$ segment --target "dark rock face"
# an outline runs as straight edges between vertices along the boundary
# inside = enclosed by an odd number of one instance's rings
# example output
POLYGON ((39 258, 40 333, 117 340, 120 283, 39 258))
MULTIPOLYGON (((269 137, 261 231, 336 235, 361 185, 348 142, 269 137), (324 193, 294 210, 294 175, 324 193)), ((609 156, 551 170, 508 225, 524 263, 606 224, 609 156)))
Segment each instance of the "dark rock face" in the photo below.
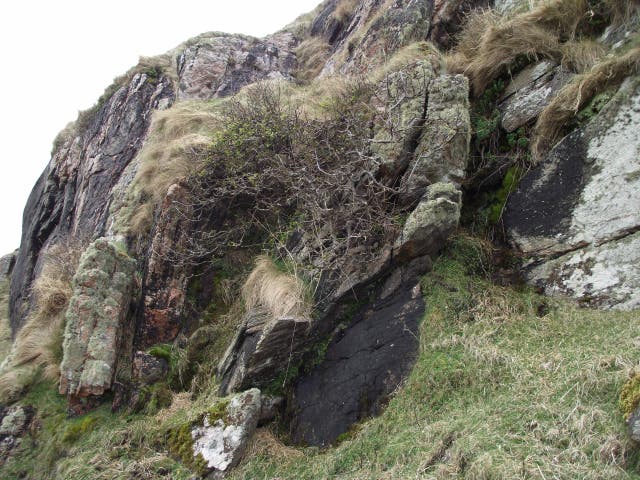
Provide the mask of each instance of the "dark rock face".
POLYGON ((390 276, 388 281, 376 290, 373 296, 376 300, 360 309, 349 326, 337 332, 329 344, 323 361, 295 385, 289 407, 292 415, 291 433, 295 442, 324 446, 332 443, 355 422, 379 413, 391 393, 402 381, 413 365, 418 352, 418 325, 424 314, 425 306, 418 281, 418 273, 424 273, 425 263, 421 260, 407 268, 399 269, 390 276))
POLYGON ((118 181, 122 173, 141 148, 147 132, 153 109, 165 107, 173 101, 173 90, 169 80, 164 77, 154 80, 142 72, 133 76, 130 82, 116 91, 80 128, 78 134, 66 140, 54 151, 52 159, 33 189, 26 206, 23 217, 23 230, 20 251, 16 260, 11 282, 10 313, 11 325, 14 332, 21 326, 29 307, 29 295, 30 287, 39 270, 40 251, 70 236, 84 243, 102 235, 108 218, 111 191, 118 181))
POLYGON ((640 232, 640 140, 639 133, 640 83, 636 78, 624 83, 619 92, 589 124, 567 136, 552 150, 544 161, 525 176, 515 192, 509 197, 504 216, 504 222, 511 242, 529 261, 526 267, 526 277, 529 282, 543 288, 546 293, 567 295, 593 306, 627 310, 640 306, 639 284, 640 232))
POLYGON ((429 34, 429 39, 440 48, 447 49, 453 46, 455 40, 455 36, 460 30, 463 23, 464 16, 470 11, 477 8, 485 8, 490 7, 493 2, 490 0, 434 0, 433 13, 429 34))
POLYGON ((149 255, 143 284, 141 317, 137 328, 136 343, 142 349, 158 343, 170 342, 175 338, 183 325, 183 313, 186 299, 187 279, 187 269, 176 258, 176 253, 186 247, 190 233, 193 227, 188 210, 188 190, 180 184, 175 184, 170 187, 159 213, 149 250, 149 255))
POLYGON ((279 33, 261 40, 240 35, 218 34, 200 37, 197 43, 187 47, 178 59, 178 72, 180 79, 180 84, 178 96, 180 100, 193 99, 207 99, 223 97, 237 93, 244 86, 266 79, 292 79, 291 75, 297 64, 293 51, 297 43, 295 37, 289 33, 279 33))

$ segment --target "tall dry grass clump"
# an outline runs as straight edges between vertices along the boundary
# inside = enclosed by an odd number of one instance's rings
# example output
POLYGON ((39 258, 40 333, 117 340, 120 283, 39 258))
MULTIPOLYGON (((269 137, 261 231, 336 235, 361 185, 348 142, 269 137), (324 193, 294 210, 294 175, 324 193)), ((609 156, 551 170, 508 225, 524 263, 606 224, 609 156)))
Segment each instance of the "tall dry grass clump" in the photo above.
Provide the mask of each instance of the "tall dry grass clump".
POLYGON ((296 49, 296 54, 299 63, 299 67, 296 75, 298 79, 304 82, 308 82, 317 77, 322 70, 331 52, 331 47, 327 41, 320 37, 311 37, 301 43, 296 49))
POLYGON ((243 286, 241 292, 242 297, 246 310, 257 308, 265 308, 274 318, 285 317, 308 317, 312 314, 313 303, 311 299, 311 294, 308 287, 297 275, 281 271, 271 259, 265 256, 259 256, 256 262, 255 266, 243 286))
POLYGON ((568 67, 579 73, 593 65, 602 55, 602 49, 595 46, 593 42, 578 42, 578 37, 596 33, 600 22, 622 21, 630 15, 631 7, 622 4, 636 3, 612 0, 598 4, 600 8, 596 10, 587 0, 550 0, 538 3, 531 11, 503 16, 492 10, 481 10, 469 14, 455 49, 447 58, 447 68, 454 73, 463 73, 469 77, 475 96, 479 95, 497 78, 523 58, 529 61, 545 58, 564 63, 568 67))
POLYGON ((120 214, 126 216, 119 220, 130 233, 143 234, 151 228, 154 208, 162 202, 170 186, 180 179, 190 176, 202 166, 205 156, 204 152, 211 141, 212 134, 220 125, 217 109, 221 101, 201 101, 199 102, 181 102, 166 110, 154 112, 149 137, 139 155, 140 166, 127 200, 134 208, 125 210, 120 214))
POLYGON ((563 128, 591 99, 596 94, 612 87, 620 85, 623 80, 631 75, 640 73, 640 47, 637 47, 622 55, 606 59, 588 71, 578 76, 570 83, 564 87, 539 116, 534 131, 534 140, 532 144, 532 152, 536 159, 541 159, 561 137, 563 133, 563 128))
POLYGON ((73 292, 72 279, 80 259, 81 247, 79 242, 67 241, 50 248, 45 255, 43 270, 31 289, 35 307, 28 317, 25 324, 18 333, 9 354, 0 368, 0 401, 9 401, 21 393, 34 379, 40 370, 45 378, 55 380, 59 379, 59 367, 62 357, 62 342, 66 309, 73 292))

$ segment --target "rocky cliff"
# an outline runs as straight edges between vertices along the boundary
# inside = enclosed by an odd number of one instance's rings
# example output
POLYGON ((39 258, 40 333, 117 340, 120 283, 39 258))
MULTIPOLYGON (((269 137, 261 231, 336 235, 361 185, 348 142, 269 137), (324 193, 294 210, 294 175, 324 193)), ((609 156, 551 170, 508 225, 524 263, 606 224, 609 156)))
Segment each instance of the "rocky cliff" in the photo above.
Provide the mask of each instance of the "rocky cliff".
MULTIPOLYGON (((443 295, 461 295, 440 317, 473 323, 479 308, 442 272, 442 258, 455 253, 456 238, 476 237, 480 266, 472 273, 500 283, 528 283, 546 295, 567 297, 593 308, 632 311, 638 307, 638 246, 640 147, 638 140, 638 11, 634 3, 553 0, 535 6, 467 0, 328 0, 281 31, 262 39, 217 33, 202 34, 160 57, 142 59, 56 139, 51 159, 25 206, 21 249, 1 261, 0 281, 10 278, 9 315, 14 344, 0 370, 1 401, 13 403, 39 384, 39 367, 56 384, 70 416, 95 412, 108 403, 116 415, 154 415, 189 391, 191 410, 158 428, 153 441, 142 439, 199 475, 220 479, 239 463, 259 426, 273 421, 292 444, 328 447, 344 440, 368 419, 382 413, 427 351, 437 352, 444 344, 422 342, 425 328, 439 329, 434 314, 443 295)), ((444 436, 442 453, 427 461, 423 474, 447 456, 456 436, 444 436)), ((481 348, 455 333, 446 344, 481 348)), ((14 437, 3 458, 20 452, 14 437)), ((18 434, 23 435, 34 414, 30 411, 18 434)), ((511 361, 497 356, 487 361, 504 366, 511 361)), ((451 378, 452 388, 468 385, 451 378)))

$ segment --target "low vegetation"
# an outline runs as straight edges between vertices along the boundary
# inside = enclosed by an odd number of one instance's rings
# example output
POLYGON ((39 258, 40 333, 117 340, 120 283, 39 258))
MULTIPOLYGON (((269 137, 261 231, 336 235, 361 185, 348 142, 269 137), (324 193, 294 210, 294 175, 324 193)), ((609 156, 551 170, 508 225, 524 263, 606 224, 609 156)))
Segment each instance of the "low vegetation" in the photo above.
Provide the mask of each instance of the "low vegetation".
POLYGON ((425 276, 422 283, 429 310, 421 326, 421 351, 416 365, 405 385, 398 391, 381 417, 365 422, 338 446, 325 450, 286 447, 269 428, 263 430, 253 446, 255 452, 231 478, 237 479, 396 478, 451 478, 482 479, 500 478, 625 479, 640 478, 638 452, 628 437, 617 399, 625 380, 640 360, 634 341, 640 322, 639 312, 618 313, 582 309, 570 303, 541 297, 529 290, 494 285, 482 272, 492 271, 483 245, 460 236, 435 263, 433 272, 425 276))
POLYGON ((0 369, 0 402, 13 401, 42 374, 45 378, 58 381, 59 375, 59 365, 62 359, 62 342, 66 308, 72 293, 72 279, 81 254, 80 244, 70 241, 53 246, 44 257, 44 265, 40 275, 34 284, 32 294, 35 298, 35 306, 17 335, 5 362, 0 369))

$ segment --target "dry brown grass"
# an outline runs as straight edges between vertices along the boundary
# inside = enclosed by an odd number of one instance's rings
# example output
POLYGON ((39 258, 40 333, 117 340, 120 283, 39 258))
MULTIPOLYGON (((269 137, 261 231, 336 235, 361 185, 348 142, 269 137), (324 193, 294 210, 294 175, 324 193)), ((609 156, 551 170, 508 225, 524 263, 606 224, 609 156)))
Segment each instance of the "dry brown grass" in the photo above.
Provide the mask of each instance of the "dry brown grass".
POLYGON ((300 457, 304 455, 299 449, 293 448, 286 445, 268 428, 259 428, 256 431, 246 451, 245 458, 250 459, 259 456, 266 456, 279 459, 285 461, 288 459, 300 457))
POLYGON ((78 264, 81 252, 80 242, 68 241, 51 247, 45 255, 42 272, 33 285, 32 292, 35 302, 35 307, 28 317, 25 324, 18 333, 0 374, 0 401, 13 399, 32 381, 38 371, 42 370, 44 378, 55 380, 59 379, 59 366, 61 359, 62 340, 66 308, 73 292, 72 287, 72 279, 78 264))
POLYGON ((575 72, 585 72, 591 69, 601 61, 606 56, 607 51, 603 45, 595 40, 587 39, 576 41, 569 41, 561 46, 562 54, 561 65, 567 70, 575 72))
POLYGON ((296 54, 298 59, 299 65, 298 71, 296 75, 299 80, 306 82, 310 81, 317 77, 323 68, 331 52, 331 46, 323 39, 319 37, 311 37, 300 44, 296 49, 296 54))
POLYGON ((337 5, 332 15, 337 21, 344 24, 346 22, 351 18, 355 11, 359 3, 359 0, 340 0, 337 5))
POLYGON ((266 309, 273 317, 310 317, 313 306, 309 289, 296 275, 281 271, 269 257, 261 256, 256 260, 256 264, 243 286, 241 292, 246 310, 258 307, 266 309))
POLYGON ((154 112, 154 116, 150 130, 150 135, 139 155, 140 167, 128 196, 128 202, 135 205, 131 208, 120 211, 126 218, 119 219, 119 223, 125 225, 129 233, 143 234, 151 228, 154 208, 162 202, 170 186, 179 180, 188 177, 200 168, 204 159, 203 151, 210 143, 212 134, 219 126, 219 118, 217 114, 217 106, 220 102, 211 102, 181 102, 167 110, 154 112))
POLYGON ((612 87, 620 85, 623 80, 629 76, 640 72, 640 47, 636 47, 625 54, 604 60, 588 71, 576 77, 572 82, 565 86, 539 116, 534 131, 534 140, 532 144, 532 152, 537 160, 541 159, 560 138, 564 132, 563 128, 591 99, 596 94, 612 87))
MULTIPOLYGON (((463 73, 469 77, 475 96, 480 95, 490 83, 504 73, 520 59, 525 58, 530 61, 546 58, 561 62, 576 72, 581 72, 590 67, 603 55, 602 48, 597 48, 594 42, 576 41, 577 34, 589 34, 594 27, 590 23, 595 13, 586 0, 550 0, 539 3, 532 10, 510 16, 502 16, 491 10, 477 11, 470 14, 458 39, 458 44, 446 61, 449 71, 456 73, 463 73)), ((596 13, 611 22, 615 18, 628 18, 630 8, 622 5, 628 3, 613 0, 604 4, 603 11, 596 13)))

